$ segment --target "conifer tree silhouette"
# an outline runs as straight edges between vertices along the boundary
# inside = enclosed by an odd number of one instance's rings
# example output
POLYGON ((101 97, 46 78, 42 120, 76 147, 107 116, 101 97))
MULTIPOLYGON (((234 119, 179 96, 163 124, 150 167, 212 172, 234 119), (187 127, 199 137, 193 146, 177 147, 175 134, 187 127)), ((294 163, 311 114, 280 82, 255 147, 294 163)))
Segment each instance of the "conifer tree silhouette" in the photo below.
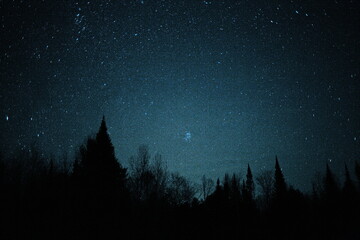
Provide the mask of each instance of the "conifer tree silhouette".
POLYGON ((80 150, 80 159, 77 159, 74 166, 74 171, 80 171, 81 175, 85 175, 87 177, 98 177, 97 181, 105 181, 120 182, 125 181, 126 175, 126 169, 122 167, 115 157, 115 153, 114 148, 109 135, 107 131, 107 125, 106 127, 105 117, 103 117, 99 130, 95 138, 89 138, 87 141, 86 146, 82 146, 80 150))
POLYGON ((80 147, 80 151, 73 168, 73 176, 75 188, 74 219, 87 229, 85 233, 91 230, 95 236, 105 233, 109 234, 118 231, 119 227, 125 224, 125 219, 128 214, 129 193, 126 187, 126 169, 122 167, 116 158, 114 148, 107 130, 105 117, 103 117, 100 127, 95 137, 90 137, 84 145, 80 147), (122 214, 122 218, 118 216, 120 210, 122 214))
POLYGON ((96 136, 97 151, 98 151, 97 155, 98 159, 98 164, 102 171, 104 171, 103 174, 109 177, 112 181, 124 182, 126 177, 126 169, 122 167, 116 158, 114 148, 107 130, 107 129, 104 115, 98 132, 96 136))
MULTIPOLYGON (((5 167, 5 163, 3 159, 2 153, 0 151, 0 187, 2 187, 2 184, 4 179, 5 167)), ((2 190, 1 188, 0 191, 2 190)))
POLYGON ((219 178, 218 178, 216 182, 216 185, 214 193, 209 197, 210 202, 212 202, 216 204, 217 205, 221 204, 224 200, 224 191, 222 186, 221 186, 219 178))
POLYGON ((219 177, 216 182, 216 187, 215 191, 221 191, 222 188, 221 187, 219 177))
POLYGON ((360 166, 358 162, 356 160, 355 165, 355 173, 357 178, 358 186, 358 190, 360 193, 360 166))
POLYGON ((74 179, 77 179, 84 197, 90 194, 94 200, 94 204, 107 204, 105 198, 109 199, 109 201, 114 201, 119 197, 127 197, 126 182, 126 169, 122 167, 115 157, 115 151, 106 127, 105 117, 103 117, 99 130, 95 138, 89 138, 86 144, 80 147, 80 153, 74 164, 73 173, 74 179))
POLYGON ((231 191, 231 198, 237 203, 238 203, 241 197, 240 188, 240 180, 234 173, 231 179, 231 183, 230 187, 231 191))
POLYGON ((338 186, 336 182, 335 177, 330 168, 328 164, 326 166, 326 173, 324 183, 325 196, 327 200, 334 200, 334 199, 337 195, 339 191, 338 186))
POLYGON ((224 177, 223 184, 223 190, 224 198, 225 200, 229 200, 230 196, 230 178, 228 174, 226 173, 224 177))
POLYGON ((343 191, 346 197, 347 196, 353 196, 355 193, 355 187, 353 182, 350 176, 350 174, 346 164, 345 165, 345 180, 344 184, 343 191))
POLYGON ((349 171, 346 164, 345 165, 345 179, 344 184, 342 190, 342 202, 341 206, 343 210, 344 210, 348 217, 348 219, 347 220, 351 222, 351 220, 356 214, 357 216, 356 210, 357 194, 355 186, 352 179, 351 178, 349 171))
POLYGON ((245 186, 246 190, 246 194, 249 201, 252 201, 254 197, 254 193, 255 187, 253 179, 253 176, 250 167, 249 163, 248 165, 246 179, 245 186))
POLYGON ((274 178, 274 174, 273 171, 267 170, 263 170, 265 171, 260 172, 256 178, 256 181, 260 188, 260 193, 261 193, 260 197, 260 201, 262 201, 262 204, 264 208, 269 207, 273 193, 274 178))
POLYGON ((274 184, 274 198, 276 199, 274 200, 283 198, 286 193, 287 189, 287 186, 281 169, 279 164, 277 156, 276 157, 275 169, 274 184))
POLYGON ((202 192, 203 198, 205 201, 207 197, 212 193, 214 189, 214 185, 215 185, 212 179, 210 178, 206 178, 205 174, 204 176, 203 174, 202 181, 202 192))

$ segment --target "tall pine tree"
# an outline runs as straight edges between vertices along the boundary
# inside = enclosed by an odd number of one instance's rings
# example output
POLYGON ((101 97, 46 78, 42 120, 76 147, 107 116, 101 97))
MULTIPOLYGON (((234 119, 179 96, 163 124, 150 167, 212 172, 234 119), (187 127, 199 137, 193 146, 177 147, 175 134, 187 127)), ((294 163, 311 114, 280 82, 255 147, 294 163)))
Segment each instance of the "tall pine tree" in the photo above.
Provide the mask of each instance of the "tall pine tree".
POLYGON ((345 195, 353 195, 355 192, 355 187, 351 178, 350 175, 349 171, 346 164, 345 165, 345 180, 344 184, 343 191, 345 195))
POLYGON ((324 184, 325 195, 326 199, 331 200, 329 199, 333 200, 338 196, 339 190, 338 186, 336 182, 335 177, 330 168, 328 164, 326 166, 326 173, 325 177, 324 184))
POLYGON ((103 117, 99 130, 96 136, 96 140, 98 155, 98 164, 100 168, 102 166, 103 174, 108 176, 112 181, 116 181, 120 183, 125 181, 126 175, 126 169, 122 167, 116 158, 114 148, 107 130, 106 122, 105 121, 105 117, 103 117))
POLYGON ((248 165, 246 179, 245 185, 246 193, 248 200, 251 201, 254 199, 254 193, 255 187, 253 179, 253 176, 250 167, 249 163, 248 165))
POLYGON ((276 157, 275 169, 274 188, 274 196, 275 200, 278 199, 282 199, 285 195, 287 191, 287 187, 282 171, 278 161, 277 155, 276 157))
POLYGON ((360 166, 356 160, 355 165, 355 173, 357 178, 358 186, 358 190, 360 193, 360 166))
POLYGON ((356 202, 356 197, 357 195, 355 186, 350 176, 350 174, 346 164, 345 165, 345 180, 344 185, 342 190, 343 196, 343 207, 349 211, 351 211, 353 208, 356 202))
POLYGON ((126 169, 122 167, 115 157, 115 151, 106 127, 105 117, 103 117, 99 130, 95 137, 90 137, 84 145, 80 147, 80 150, 75 162, 73 170, 74 201, 72 209, 74 221, 78 223, 78 228, 85 226, 88 231, 90 228, 94 235, 103 236, 108 239, 106 236, 118 231, 121 227, 126 226, 129 215, 129 194, 126 187, 126 169))
POLYGON ((115 191, 117 192, 125 190, 126 173, 126 169, 122 167, 116 158, 114 148, 107 130, 105 117, 103 117, 99 130, 95 138, 89 138, 86 144, 80 147, 80 153, 73 170, 73 174, 84 183, 92 186, 91 188, 97 191, 115 191))

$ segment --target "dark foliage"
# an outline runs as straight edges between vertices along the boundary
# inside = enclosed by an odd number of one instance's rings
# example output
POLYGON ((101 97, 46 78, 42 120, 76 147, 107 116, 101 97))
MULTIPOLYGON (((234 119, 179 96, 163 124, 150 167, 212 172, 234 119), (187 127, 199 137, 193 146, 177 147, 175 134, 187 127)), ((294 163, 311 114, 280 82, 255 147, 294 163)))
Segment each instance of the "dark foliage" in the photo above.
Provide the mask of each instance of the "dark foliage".
POLYGON ((355 173, 357 178, 358 188, 360 192, 360 166, 357 161, 356 163, 355 161, 355 173))
MULTIPOLYGON (((360 239, 360 231, 358 225, 360 221, 360 196, 358 186, 352 179, 349 170, 345 165, 345 179, 341 189, 329 166, 326 166, 326 173, 315 187, 310 197, 287 184, 276 156, 274 172, 265 170, 255 178, 260 190, 259 194, 255 194, 254 176, 249 165, 245 179, 236 174, 226 174, 221 182, 218 178, 216 183, 203 176, 198 200, 196 186, 177 173, 169 173, 160 155, 151 156, 147 146, 141 146, 136 156, 130 158, 130 169, 126 169, 116 160, 114 148, 107 132, 105 119, 103 119, 99 130, 95 137, 89 138, 81 148, 71 166, 65 155, 61 161, 49 158, 34 148, 21 151, 17 154, 6 159, 0 154, 0 214, 1 220, 0 239, 160 239, 360 239)), ((360 175, 359 166, 356 162, 354 171, 358 182, 360 175)))
POLYGON ((275 164, 274 188, 274 199, 277 200, 281 200, 284 198, 287 191, 287 186, 281 169, 279 164, 277 156, 276 155, 275 164))
POLYGON ((246 198, 248 202, 249 201, 253 201, 254 197, 254 193, 255 187, 253 179, 253 176, 250 167, 250 165, 248 165, 246 178, 245 187, 244 198, 246 198))
POLYGON ((343 193, 344 197, 348 200, 354 199, 356 196, 356 191, 355 186, 352 180, 348 169, 346 163, 345 166, 345 180, 343 189, 343 193))

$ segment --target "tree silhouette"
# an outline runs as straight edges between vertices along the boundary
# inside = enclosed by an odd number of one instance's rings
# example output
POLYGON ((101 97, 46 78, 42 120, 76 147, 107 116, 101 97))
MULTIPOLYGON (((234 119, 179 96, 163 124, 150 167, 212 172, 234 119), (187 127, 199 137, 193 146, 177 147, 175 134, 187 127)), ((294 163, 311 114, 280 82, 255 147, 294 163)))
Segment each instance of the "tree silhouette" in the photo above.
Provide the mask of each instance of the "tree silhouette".
POLYGON ((356 160, 355 165, 355 172, 357 179, 359 191, 360 191, 360 166, 358 162, 356 160))
POLYGON ((80 151, 80 158, 75 163, 73 171, 75 175, 79 174, 86 179, 91 182, 95 181, 97 185, 98 184, 103 185, 103 187, 115 186, 123 188, 125 187, 126 175, 126 169, 122 167, 116 158, 114 148, 107 130, 106 122, 105 121, 105 117, 103 117, 99 130, 95 138, 88 138, 86 145, 81 146, 80 151))
POLYGON ((224 190, 220 183, 220 179, 218 178, 216 182, 215 190, 211 195, 210 194, 206 200, 210 205, 215 205, 213 206, 220 207, 222 205, 225 200, 225 197, 224 190))
POLYGON ((346 164, 345 165, 345 180, 343 188, 343 191, 345 198, 350 198, 355 197, 355 194, 356 192, 354 184, 350 176, 350 174, 346 164))
POLYGON ((281 169, 279 164, 277 156, 276 157, 275 169, 274 180, 274 196, 275 200, 277 200, 283 198, 285 195, 287 190, 287 186, 281 169))
POLYGON ((227 172, 224 176, 223 185, 223 192, 225 200, 229 200, 230 198, 230 178, 228 173, 227 172))
POLYGON ((130 179, 130 185, 133 195, 134 199, 142 201, 146 201, 150 199, 155 194, 156 188, 155 175, 151 168, 150 161, 151 157, 150 155, 148 146, 144 145, 141 145, 138 150, 137 156, 132 156, 129 160, 131 172, 130 179))
POLYGON ((238 176, 234 173, 231 179, 230 189, 230 193, 231 199, 233 199, 235 203, 238 203, 240 200, 241 196, 240 181, 240 177, 238 176))
POLYGON ((126 169, 122 167, 116 158, 114 148, 107 130, 106 122, 105 121, 105 117, 103 117, 100 128, 96 136, 96 140, 99 160, 103 163, 98 165, 102 168, 103 173, 109 177, 111 181, 117 182, 124 183, 126 178, 126 169))
POLYGON ((328 164, 326 166, 326 173, 324 183, 325 196, 327 200, 334 200, 337 196, 339 192, 339 190, 335 177, 330 168, 328 164))
POLYGON ((214 189, 214 183, 212 179, 210 178, 206 178, 206 177, 204 174, 201 180, 202 182, 202 183, 201 187, 203 199, 205 200, 213 191, 214 189))
POLYGON ((169 177, 169 174, 166 166, 161 155, 157 153, 154 157, 153 165, 151 166, 152 172, 154 176, 154 180, 155 184, 154 189, 155 193, 154 194, 156 199, 162 199, 164 198, 166 194, 166 190, 169 177))
POLYGON ((189 205, 192 201, 194 198, 196 192, 194 188, 188 180, 179 174, 177 173, 172 173, 170 176, 169 182, 169 186, 167 190, 168 199, 170 204, 173 206, 189 205))
POLYGON ((249 163, 248 165, 246 179, 245 186, 245 190, 244 197, 246 201, 253 201, 254 197, 254 193, 255 187, 253 179, 253 177, 249 163))
MULTIPOLYGON (((179 174, 168 172, 160 154, 151 157, 147 146, 141 146, 137 154, 130 162, 129 179, 126 171, 116 159, 114 149, 103 118, 98 132, 79 148, 71 172, 65 156, 63 162, 59 159, 48 157, 33 147, 22 150, 7 159, 0 154, 0 218, 1 224, 0 239, 41 239, 45 238, 65 239, 104 238, 143 239, 147 238, 162 239, 306 239, 360 239, 360 233, 358 225, 360 213, 359 196, 355 188, 356 183, 351 177, 348 167, 345 164, 345 180, 341 190, 328 164, 325 176, 317 174, 313 182, 313 197, 303 193, 286 184, 277 156, 275 163, 275 172, 263 171, 256 178, 261 195, 256 196, 253 175, 249 164, 244 180, 237 175, 225 174, 223 182, 218 179, 215 187, 213 181, 203 176, 202 194, 204 201, 197 201, 195 185, 179 174)), ((360 182, 360 166, 355 162, 355 175, 360 182)))
POLYGON ((268 170, 264 170, 256 177, 256 181, 257 183, 260 187, 261 196, 263 201, 263 207, 268 207, 270 203, 271 198, 273 191, 274 179, 274 175, 272 171, 268 170))
MULTIPOLYGON (((2 153, 0 151, 0 192, 2 189, 2 185, 4 180, 5 168, 5 161, 4 161, 2 153)), ((1 191, 0 193, 1 195, 1 191)))
POLYGON ((75 163, 73 171, 74 188, 73 199, 74 197, 73 210, 73 220, 79 225, 74 225, 77 230, 81 232, 81 237, 90 234, 98 237, 101 233, 108 234, 118 231, 119 225, 124 226, 126 217, 128 214, 129 196, 126 186, 126 169, 122 167, 116 158, 113 146, 106 127, 105 117, 103 117, 99 130, 94 138, 89 137, 86 143, 80 147, 80 151, 78 155, 78 159, 75 163), (121 219, 118 214, 121 209, 122 215, 121 219))

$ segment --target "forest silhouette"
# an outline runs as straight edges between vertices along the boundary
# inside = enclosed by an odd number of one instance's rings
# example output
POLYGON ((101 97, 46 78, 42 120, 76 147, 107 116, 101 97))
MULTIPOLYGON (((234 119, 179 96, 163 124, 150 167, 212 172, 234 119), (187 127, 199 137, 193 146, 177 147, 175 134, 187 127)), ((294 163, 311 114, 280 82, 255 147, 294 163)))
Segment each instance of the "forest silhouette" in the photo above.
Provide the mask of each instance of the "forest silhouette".
POLYGON ((244 178, 235 173, 226 175, 221 179, 214 180, 203 176, 200 185, 195 185, 179 174, 168 171, 161 155, 150 156, 148 147, 144 145, 139 147, 137 154, 129 159, 129 168, 124 168, 116 158, 114 148, 108 133, 104 117, 96 136, 90 137, 78 150, 74 160, 70 160, 65 157, 60 160, 46 157, 33 147, 9 156, 0 155, 0 214, 1 220, 0 239, 360 239, 360 167, 357 162, 353 168, 356 179, 352 179, 348 168, 345 164, 345 181, 340 183, 327 164, 324 176, 317 174, 312 183, 313 189, 311 194, 306 194, 292 187, 287 183, 280 166, 280 161, 275 156, 274 171, 263 171, 254 177, 249 164, 244 178))

